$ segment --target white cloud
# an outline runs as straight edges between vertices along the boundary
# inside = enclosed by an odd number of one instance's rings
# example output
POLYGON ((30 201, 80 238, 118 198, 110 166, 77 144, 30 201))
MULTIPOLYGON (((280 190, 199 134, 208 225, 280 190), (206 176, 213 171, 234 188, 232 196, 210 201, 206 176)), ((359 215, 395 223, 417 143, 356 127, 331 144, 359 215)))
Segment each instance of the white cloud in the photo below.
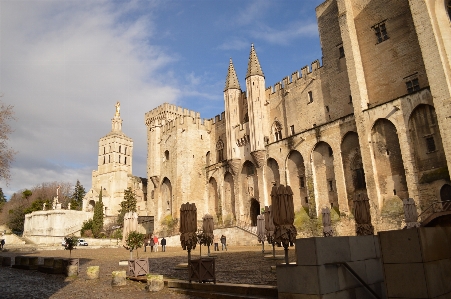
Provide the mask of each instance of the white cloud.
POLYGON ((18 153, 12 168, 12 179, 8 188, 2 181, 0 185, 9 194, 21 188, 27 188, 46 181, 66 181, 74 183, 78 177, 87 189, 91 185, 91 171, 97 168, 97 140, 107 134, 111 128, 110 121, 114 114, 114 104, 120 100, 124 132, 135 141, 134 173, 145 177, 146 137, 144 118, 145 112, 164 102, 175 102, 181 93, 165 79, 164 68, 175 60, 172 56, 152 43, 153 31, 152 15, 141 11, 152 11, 153 2, 146 2, 147 8, 139 7, 135 1, 120 4, 107 1, 0 1, 0 93, 4 94, 3 101, 14 106, 17 119, 12 125, 15 129, 10 144, 18 153))
POLYGON ((243 38, 233 38, 233 39, 225 41, 225 42, 218 46, 218 49, 227 51, 230 50, 242 50, 248 48, 249 48, 250 44, 251 43, 243 38))
POLYGON ((293 22, 288 25, 287 28, 281 30, 272 28, 268 26, 262 25, 257 29, 251 31, 251 36, 257 39, 263 40, 273 44, 278 44, 287 45, 294 41, 297 38, 305 36, 314 36, 318 35, 318 31, 317 24, 314 22, 307 23, 301 22, 293 22))

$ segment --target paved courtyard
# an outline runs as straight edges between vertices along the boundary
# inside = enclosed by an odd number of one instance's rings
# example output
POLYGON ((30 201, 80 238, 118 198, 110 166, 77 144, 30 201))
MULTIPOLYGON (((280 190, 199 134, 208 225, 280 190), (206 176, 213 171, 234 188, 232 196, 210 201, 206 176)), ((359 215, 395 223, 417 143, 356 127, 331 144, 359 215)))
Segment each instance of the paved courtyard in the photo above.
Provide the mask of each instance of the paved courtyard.
MULTIPOLYGON (((122 298, 196 298, 188 295, 177 294, 168 288, 156 293, 150 293, 145 290, 145 284, 133 281, 127 281, 127 286, 116 288, 111 287, 111 271, 125 270, 127 266, 119 266, 119 260, 127 260, 130 256, 130 252, 123 248, 100 248, 80 247, 72 251, 72 258, 80 258, 80 275, 76 278, 67 278, 62 275, 41 273, 37 271, 8 268, 0 268, 0 298, 122 298), (100 266, 100 280, 86 280, 86 267, 95 265, 100 266)), ((239 247, 229 247, 228 251, 210 252, 216 256, 216 270, 217 282, 245 284, 268 285, 276 286, 276 274, 270 270, 271 266, 283 261, 265 258, 261 251, 261 246, 241 246, 239 247)), ((166 252, 161 252, 161 246, 159 252, 146 252, 142 249, 138 250, 139 257, 149 257, 151 272, 164 275, 164 278, 187 280, 189 271, 175 269, 178 264, 187 262, 187 252, 178 247, 167 247, 166 252)), ((39 257, 42 264, 44 257, 69 258, 69 252, 58 248, 47 248, 50 250, 37 250, 31 247, 25 251, 16 251, 12 248, 7 252, 1 252, 2 256, 30 255, 39 257)), ((192 253, 192 258, 199 258, 199 246, 192 253)), ((294 246, 289 251, 290 261, 294 261, 294 246)), ((276 255, 283 255, 283 248, 276 248, 276 255)), ((265 255, 270 255, 271 246, 265 246, 266 251, 265 255)), ((203 256, 208 250, 203 245, 202 250, 203 256)))

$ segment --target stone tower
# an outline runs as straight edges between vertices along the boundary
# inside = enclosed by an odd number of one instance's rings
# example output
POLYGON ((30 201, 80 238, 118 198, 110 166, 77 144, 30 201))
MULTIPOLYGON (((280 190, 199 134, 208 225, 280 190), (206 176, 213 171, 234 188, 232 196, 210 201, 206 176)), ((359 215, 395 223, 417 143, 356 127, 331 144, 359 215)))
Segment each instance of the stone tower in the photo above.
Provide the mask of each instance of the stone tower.
POLYGON ((268 115, 266 107, 265 86, 265 78, 263 73, 253 44, 252 43, 250 53, 246 78, 246 85, 248 106, 250 137, 250 150, 253 157, 259 168, 264 165, 265 157, 265 142, 264 140, 265 134, 268 130, 266 124, 268 121, 268 115))
POLYGON ((240 124, 239 113, 240 109, 239 104, 240 96, 242 92, 239 83, 232 60, 231 58, 230 60, 227 77, 224 92, 225 110, 226 124, 227 122, 226 131, 227 150, 226 155, 227 159, 232 168, 233 173, 237 173, 241 163, 240 156, 240 150, 236 142, 235 132, 234 128, 240 124))
POLYGON ((85 197, 83 204, 83 209, 87 211, 93 209, 99 195, 101 187, 103 189, 102 196, 102 200, 105 208, 104 212, 106 216, 116 216, 120 208, 120 203, 123 199, 124 190, 130 186, 129 178, 132 178, 132 163, 133 141, 122 132, 122 120, 120 116, 120 103, 116 103, 116 111, 112 121, 112 128, 110 132, 99 140, 98 157, 98 170, 94 170, 92 174, 92 187, 85 197))

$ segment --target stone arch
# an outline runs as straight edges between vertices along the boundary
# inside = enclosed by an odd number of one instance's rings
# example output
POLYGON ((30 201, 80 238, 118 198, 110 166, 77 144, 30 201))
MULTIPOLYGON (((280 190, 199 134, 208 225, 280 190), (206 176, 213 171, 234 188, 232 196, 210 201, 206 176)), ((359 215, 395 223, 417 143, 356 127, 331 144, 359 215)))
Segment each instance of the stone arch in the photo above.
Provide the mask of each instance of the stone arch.
POLYGON ((221 220, 222 214, 222 207, 219 198, 218 185, 216 179, 213 177, 211 177, 208 184, 208 201, 209 213, 216 216, 219 222, 221 220))
POLYGON ((280 177, 279 166, 276 160, 272 158, 267 159, 266 172, 266 183, 267 195, 270 200, 270 196, 273 184, 276 184, 276 186, 280 185, 280 177))
POLYGON ((243 165, 240 176, 241 176, 241 195, 243 206, 243 211, 248 218, 251 215, 246 211, 250 211, 250 206, 252 197, 258 201, 259 196, 258 181, 256 169, 255 165, 250 161, 246 160, 243 165))
POLYGON ((230 213, 233 220, 236 220, 235 199, 234 180, 232 174, 229 172, 227 172, 224 177, 224 188, 225 210, 229 213, 230 213))
POLYGON ((379 118, 374 124, 371 131, 371 142, 373 150, 373 156, 377 179, 379 192, 384 206, 385 205, 398 204, 398 200, 409 197, 405 173, 397 131, 395 126, 390 120, 379 118))
POLYGON ((435 176, 437 179, 441 179, 449 177, 449 174, 446 168, 446 157, 444 151, 440 132, 438 128, 437 117, 433 106, 424 104, 419 104, 412 112, 409 118, 409 132, 411 141, 410 144, 413 150, 417 168, 419 172, 417 176, 421 177, 426 174, 439 173, 439 172, 443 173, 445 177, 435 176))
POLYGON ((353 202, 354 198, 357 193, 366 193, 366 183, 361 154, 358 136, 356 132, 347 132, 344 137, 341 144, 341 153, 346 187, 347 199, 348 206, 350 211, 353 211, 353 202))
POLYGON ((87 206, 87 211, 94 211, 95 205, 95 201, 93 200, 89 200, 88 207, 87 206))
POLYGON ((322 141, 317 143, 312 153, 312 157, 315 189, 316 193, 317 209, 318 211, 325 206, 338 209, 338 197, 336 187, 336 183, 334 167, 334 157, 332 149, 328 143, 322 141))
POLYGON ((447 184, 445 184, 441 187, 440 192, 440 200, 443 201, 451 201, 451 185, 447 184))
POLYGON ((162 182, 161 187, 161 204, 162 210, 164 215, 169 215, 174 216, 173 213, 173 203, 172 186, 171 181, 166 177, 165 177, 162 182))
POLYGON ((250 201, 250 207, 249 212, 251 224, 251 226, 256 226, 257 224, 257 216, 260 215, 260 203, 254 198, 253 197, 250 201))
POLYGON ((296 211, 302 207, 308 208, 308 201, 307 182, 305 173, 305 169, 304 160, 301 154, 298 151, 294 150, 289 153, 286 164, 287 179, 287 183, 292 189, 293 193, 293 197, 294 207, 296 211))

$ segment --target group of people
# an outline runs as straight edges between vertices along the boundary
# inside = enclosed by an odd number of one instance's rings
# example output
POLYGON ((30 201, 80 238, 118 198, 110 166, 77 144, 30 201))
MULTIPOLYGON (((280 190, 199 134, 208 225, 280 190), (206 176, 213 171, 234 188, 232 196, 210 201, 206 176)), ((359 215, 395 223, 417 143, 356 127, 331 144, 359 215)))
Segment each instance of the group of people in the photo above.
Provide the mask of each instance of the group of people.
POLYGON ((226 239, 225 235, 221 235, 221 237, 217 236, 219 235, 214 235, 213 241, 214 245, 214 251, 219 251, 219 241, 222 245, 222 250, 224 250, 225 249, 227 251, 226 239))
POLYGON ((165 252, 166 246, 166 240, 164 237, 161 239, 161 243, 160 242, 158 238, 158 236, 154 235, 153 237, 151 236, 147 239, 145 240, 144 245, 144 250, 146 253, 146 247, 149 246, 151 252, 158 252, 158 246, 161 244, 162 247, 162 252, 165 252))

